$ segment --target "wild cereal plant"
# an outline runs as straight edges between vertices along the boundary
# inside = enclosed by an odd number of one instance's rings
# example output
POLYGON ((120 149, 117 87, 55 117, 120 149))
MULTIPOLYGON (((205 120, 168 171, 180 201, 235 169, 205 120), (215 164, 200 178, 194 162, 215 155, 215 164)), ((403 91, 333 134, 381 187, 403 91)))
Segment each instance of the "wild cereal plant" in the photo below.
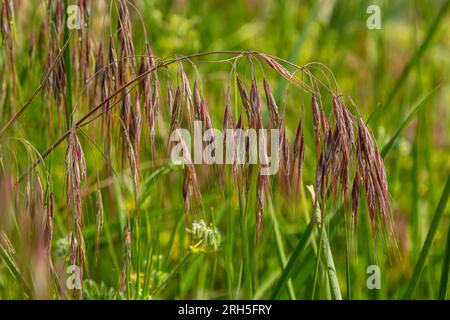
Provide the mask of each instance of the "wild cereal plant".
MULTIPOLYGON (((344 213, 345 229, 353 233, 361 212, 367 211, 375 246, 377 235, 386 236, 390 245, 396 242, 385 166, 375 139, 353 101, 341 92, 330 70, 318 62, 301 66, 272 55, 256 51, 214 51, 160 58, 156 56, 146 35, 142 46, 135 46, 131 9, 136 9, 132 2, 122 0, 112 1, 110 7, 99 1, 77 1, 83 27, 73 30, 68 29, 66 12, 68 0, 46 1, 45 9, 38 12, 42 19, 38 40, 31 44, 33 66, 44 75, 37 89, 24 100, 25 90, 18 88, 16 36, 26 41, 22 26, 16 26, 14 13, 26 9, 27 3, 2 0, 2 70, 4 82, 1 93, 9 98, 1 109, 0 150, 0 247, 2 260, 14 282, 8 289, 22 288, 22 298, 129 298, 184 297, 188 295, 182 286, 172 293, 170 280, 198 254, 221 255, 219 281, 227 282, 228 297, 253 298, 257 293, 258 247, 266 246, 265 224, 274 224, 278 255, 284 268, 288 262, 277 225, 281 201, 300 202, 308 216, 303 174, 308 163, 308 180, 313 177, 312 225, 318 226, 319 242, 312 241, 316 256, 312 298, 320 279, 322 249, 334 299, 342 297, 325 226, 339 207, 344 213), (223 98, 219 104, 206 65, 222 67, 226 75, 219 80, 223 98), (180 213, 184 214, 184 226, 174 225, 169 234, 160 232, 164 216, 180 213), (40 141, 28 136, 26 114, 39 112, 40 141), (211 201, 225 203, 221 229, 218 214, 213 213, 211 201), (272 90, 281 77, 290 87, 282 95, 272 90), (234 237, 236 242, 236 257, 221 245, 234 237), (196 122, 200 128, 201 139, 192 145, 188 134, 195 135, 196 122), (254 138, 266 146, 262 152, 255 151, 251 131, 254 138), (172 206, 176 213, 163 210, 182 198, 183 208, 172 206), (199 147, 200 157, 209 156, 209 163, 194 161, 199 147), (175 150, 183 161, 171 164, 175 150), (18 152, 18 142, 26 149, 27 158, 18 152), (102 26, 93 20, 101 16, 108 17, 102 26), (264 174, 271 161, 277 170, 264 174), (165 237, 166 249, 160 246, 160 237, 165 237), (276 135, 267 135, 264 129, 275 130, 276 135), (229 253, 231 262, 222 262, 229 253), (102 36, 110 28, 109 38, 102 36), (177 263, 172 266, 173 252, 177 263)), ((290 297, 295 298, 293 284, 288 275, 285 280, 290 297)), ((313 227, 301 230, 308 242, 313 227)))

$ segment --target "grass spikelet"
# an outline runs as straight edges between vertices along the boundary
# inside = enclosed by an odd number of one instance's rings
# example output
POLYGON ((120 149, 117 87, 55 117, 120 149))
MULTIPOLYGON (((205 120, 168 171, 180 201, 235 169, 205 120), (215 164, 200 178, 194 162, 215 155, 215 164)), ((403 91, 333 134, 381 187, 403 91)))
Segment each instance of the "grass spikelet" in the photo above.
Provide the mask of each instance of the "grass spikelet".
MULTIPOLYGON (((233 148, 231 144, 231 150, 227 149, 227 139, 229 139, 232 143, 236 140, 233 133, 231 137, 228 137, 227 129, 228 130, 233 130, 235 126, 235 120, 231 110, 231 89, 229 85, 227 89, 226 96, 225 109, 222 124, 222 130, 224 131, 223 140, 223 147, 225 160, 227 156, 227 152, 230 152, 233 160, 235 159, 233 152, 233 148)), ((226 166, 224 166, 223 170, 223 174, 225 174, 225 170, 226 166)), ((234 165, 234 160, 233 163, 234 165)))
POLYGON ((222 128, 223 130, 228 129, 233 129, 235 125, 235 120, 231 110, 231 88, 228 86, 226 94, 226 99, 224 115, 222 124, 222 128))
POLYGON ((312 100, 312 111, 314 128, 315 146, 316 155, 318 158, 321 151, 321 144, 322 142, 321 135, 320 116, 319 104, 315 95, 313 95, 312 100))
POLYGON ((55 211, 54 196, 53 192, 52 194, 51 192, 48 198, 48 202, 46 208, 46 212, 44 226, 44 233, 43 231, 44 239, 44 245, 47 251, 48 257, 51 263, 51 247, 53 236, 53 223, 55 211))
MULTIPOLYGON (((173 99, 171 110, 171 119, 170 132, 174 132, 180 125, 180 114, 181 92, 179 87, 177 87, 175 95, 175 98, 172 98, 172 94, 170 92, 169 95, 169 104, 173 99)), ((171 147, 170 142, 171 141, 168 141, 168 145, 169 149, 171 147)))
POLYGON ((297 127, 295 139, 293 143, 293 155, 292 159, 293 177, 295 184, 297 192, 298 192, 302 176, 303 165, 305 156, 305 146, 302 121, 300 121, 297 127))
POLYGON ((367 201, 369 215, 373 232, 377 231, 377 226, 381 226, 386 231, 390 237, 395 237, 394 230, 392 226, 392 220, 388 190, 384 164, 378 150, 374 145, 370 132, 362 119, 360 117, 358 124, 357 154, 358 164, 358 174, 362 182, 361 184, 364 189, 367 201))
POLYGON ((70 227, 72 231, 70 257, 71 263, 79 266, 83 266, 84 256, 84 244, 82 232, 83 224, 82 196, 81 191, 82 182, 86 179, 86 164, 83 150, 74 128, 72 128, 68 138, 65 160, 66 173, 65 177, 66 181, 67 207, 71 209, 71 216, 70 227))
POLYGON ((140 146, 141 140, 142 120, 141 107, 139 97, 138 95, 135 95, 135 99, 134 108, 132 111, 132 120, 130 130, 130 135, 133 148, 136 159, 137 166, 136 171, 139 172, 139 166, 140 146))
MULTIPOLYGON (((283 121, 279 124, 280 136, 279 140, 280 152, 280 161, 283 165, 283 170, 285 178, 289 178, 291 171, 290 147, 289 142, 286 133, 286 126, 284 121, 283 121)), ((286 181, 286 185, 288 185, 288 181, 286 181)))
MULTIPOLYGON (((8 230, 10 226, 11 218, 13 218, 8 215, 11 210, 13 190, 13 177, 9 174, 4 172, 0 165, 0 230, 8 230)), ((0 151, 1 153, 1 148, 0 151)))
MULTIPOLYGON (((56 32, 51 32, 49 36, 49 47, 47 51, 47 57, 45 64, 46 73, 49 73, 48 82, 48 90, 53 99, 53 104, 56 108, 58 117, 57 123, 64 123, 61 120, 63 112, 66 112, 67 117, 67 108, 66 93, 67 89, 66 68, 65 62, 60 53, 60 48, 63 47, 64 33, 64 5, 63 1, 59 0, 54 2, 50 8, 51 15, 49 24, 54 26, 56 32)), ((54 112, 50 108, 52 105, 50 104, 49 109, 50 117, 54 112)))
POLYGON ((185 218, 186 228, 190 227, 189 226, 189 215, 191 207, 191 200, 196 200, 200 199, 200 192, 198 180, 196 172, 192 160, 189 150, 182 136, 180 134, 178 137, 183 149, 183 154, 185 165, 183 187, 182 191, 185 210, 185 218))
POLYGON ((181 64, 181 73, 182 93, 183 109, 185 109, 187 114, 187 118, 190 124, 192 122, 193 106, 193 101, 192 92, 190 88, 190 83, 188 77, 185 72, 182 66, 181 64))
MULTIPOLYGON (((129 13, 127 4, 127 0, 119 0, 118 3, 119 3, 118 32, 118 37, 120 46, 121 56, 123 58, 129 57, 133 57, 135 52, 132 37, 131 19, 129 13)), ((127 66, 131 66, 133 60, 127 59, 120 62, 127 66)), ((127 70, 127 67, 123 68, 127 70)))
MULTIPOLYGON (((55 4, 54 13, 54 21, 57 35, 62 38, 62 34, 64 30, 65 12, 64 5, 64 1, 62 0, 56 0, 55 4)), ((58 38, 58 42, 60 39, 58 38)))
POLYGON ((110 91, 115 91, 118 89, 119 85, 119 78, 120 80, 119 70, 118 57, 117 52, 115 46, 114 40, 111 36, 109 40, 108 57, 108 61, 109 65, 108 72, 108 78, 110 87, 110 91))
MULTIPOLYGON (((110 65, 106 70, 102 70, 105 66, 105 61, 103 53, 102 46, 100 46, 98 52, 97 69, 103 71, 95 71, 100 73, 99 86, 100 86, 99 90, 100 94, 99 93, 100 100, 96 102, 96 106, 100 101, 104 101, 108 98, 111 91, 114 90, 114 85, 112 71, 111 69, 114 69, 114 65, 110 65)), ((111 129, 112 121, 112 101, 107 101, 103 107, 103 118, 102 127, 103 141, 104 153, 109 159, 111 155, 111 139, 112 133, 111 129)))
POLYGON ((198 88, 197 82, 194 83, 193 92, 193 100, 194 116, 195 120, 204 122, 203 121, 203 115, 201 101, 202 103, 202 98, 198 88))
MULTIPOLYGON (((137 137, 133 136, 130 136, 130 134, 134 134, 133 129, 128 130, 122 129, 123 137, 123 148, 125 149, 123 154, 126 154, 128 158, 131 171, 132 178, 135 196, 135 201, 137 201, 137 196, 139 192, 139 162, 138 155, 136 152, 136 145, 134 140, 137 137)), ((125 127, 122 121, 121 123, 123 128, 125 127)))
POLYGON ((281 122, 281 118, 280 116, 278 107, 272 93, 269 83, 268 83, 265 78, 263 81, 264 85, 264 89, 266 97, 268 109, 269 111, 270 117, 272 121, 274 127, 279 127, 281 122))
POLYGON ((237 77, 237 83, 240 96, 242 104, 246 113, 248 122, 251 128, 252 126, 252 122, 253 118, 252 111, 252 107, 250 101, 250 99, 246 91, 243 82, 239 79, 241 78, 237 77))
POLYGON ((355 175, 352 188, 351 201, 352 199, 352 217, 355 224, 356 226, 357 218, 357 214, 359 206, 360 194, 360 178, 358 172, 356 172, 355 175))
POLYGON ((83 24, 79 31, 80 34, 79 39, 80 39, 78 52, 77 56, 78 62, 81 78, 81 82, 84 83, 90 77, 91 73, 91 69, 90 62, 92 45, 87 26, 90 24, 89 17, 89 8, 87 0, 78 0, 78 6, 80 9, 80 16, 82 24, 83 24))
POLYGON ((265 200, 265 191, 267 187, 266 185, 267 181, 266 177, 260 175, 258 176, 257 187, 257 197, 256 216, 256 220, 257 240, 256 238, 257 243, 259 243, 260 235, 262 230, 263 224, 263 219, 265 200))
MULTIPOLYGON (((236 136, 238 135, 236 133, 243 129, 243 124, 242 115, 239 115, 239 117, 235 127, 235 130, 234 143, 236 143, 236 146, 239 142, 240 136, 236 136)), ((233 154, 233 171, 236 176, 237 176, 238 170, 237 161, 238 155, 238 151, 236 147, 235 150, 233 154)))
POLYGON ((146 50, 146 51, 149 63, 149 69, 155 71, 150 73, 151 76, 152 100, 153 116, 155 124, 158 118, 158 114, 160 107, 160 87, 156 60, 153 53, 152 47, 148 44, 147 43, 146 50))
POLYGON ((349 173, 349 169, 351 158, 351 150, 353 142, 353 128, 351 118, 349 117, 345 107, 341 105, 338 99, 334 96, 333 103, 333 110, 335 121, 335 127, 332 136, 332 140, 329 149, 330 152, 326 159, 327 165, 330 169, 331 177, 331 190, 335 197, 338 195, 338 180, 345 200, 347 196, 349 173))
MULTIPOLYGON (((14 8, 12 0, 2 0, 1 7, 0 23, 1 25, 1 33, 5 47, 6 53, 7 64, 10 74, 10 79, 9 83, 11 87, 13 94, 16 94, 17 84, 17 77, 15 65, 14 35, 13 24, 14 26, 14 8)), ((12 106, 15 106, 16 102, 13 100, 12 106)), ((15 112, 14 108, 11 112, 15 112)))
POLYGON ((215 139, 214 131, 212 131, 213 127, 208 105, 205 98, 202 98, 201 104, 201 108, 203 115, 205 132, 208 132, 209 141, 206 142, 213 148, 212 156, 215 156, 215 142, 216 144, 215 139))
POLYGON ((258 53, 258 56, 262 58, 269 66, 279 74, 289 81, 297 85, 303 89, 309 92, 312 92, 311 88, 307 85, 281 64, 271 57, 270 56, 263 53, 258 53))
POLYGON ((143 108, 145 116, 149 130, 150 140, 150 148, 152 152, 152 160, 154 160, 155 154, 155 140, 156 132, 157 110, 158 104, 156 100, 158 95, 157 83, 153 75, 150 71, 154 68, 153 65, 152 51, 150 46, 149 44, 146 45, 147 55, 141 59, 141 63, 139 73, 141 75, 148 73, 148 75, 142 80, 140 88, 140 92, 141 98, 143 102, 143 108))

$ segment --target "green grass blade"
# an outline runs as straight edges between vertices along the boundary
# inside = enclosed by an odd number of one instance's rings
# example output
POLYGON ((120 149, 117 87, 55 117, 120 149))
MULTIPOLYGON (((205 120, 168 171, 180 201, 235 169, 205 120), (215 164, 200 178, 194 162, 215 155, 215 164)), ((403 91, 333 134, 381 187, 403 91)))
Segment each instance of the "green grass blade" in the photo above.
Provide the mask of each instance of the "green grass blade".
MULTIPOLYGON (((347 300, 351 300, 352 295, 351 278, 351 262, 350 245, 351 247, 350 240, 350 231, 348 230, 349 226, 347 225, 347 221, 344 216, 344 222, 345 242, 345 249, 346 269, 346 275, 347 295, 347 300)), ((345 215, 345 212, 342 214, 345 215)))
POLYGON ((342 295, 341 293, 334 262, 326 231, 324 226, 323 229, 323 239, 322 244, 325 258, 327 266, 329 280, 330 282, 331 290, 336 300, 342 300, 342 295))
POLYGON ((3 246, 4 245, 0 244, 0 260, 3 261, 7 268, 15 279, 20 282, 21 285, 28 290, 30 290, 30 287, 18 268, 14 260, 14 259, 3 246))
MULTIPOLYGON (((274 212, 273 205, 271 200, 269 200, 269 214, 272 221, 274 230, 277 247, 277 251, 283 268, 285 268, 287 264, 287 260, 283 243, 282 237, 277 218, 274 212)), ((288 293, 291 300, 295 300, 295 293, 293 285, 291 280, 289 278, 288 280, 288 293)))
POLYGON ((429 93, 425 96, 420 97, 415 104, 415 106, 411 112, 402 123, 400 127, 396 132, 394 135, 384 147, 381 152, 381 157, 385 158, 398 138, 402 132, 406 127, 414 118, 417 114, 422 108, 428 100, 433 94, 436 90, 438 88, 435 88, 429 93))
MULTIPOLYGON (((70 36, 70 31, 65 23, 64 34, 64 42, 70 41, 69 42, 68 46, 65 50, 63 56, 65 68, 66 78, 67 93, 66 94, 66 125, 68 131, 71 128, 73 120, 73 109, 72 86, 72 65, 71 63, 72 59, 71 55, 70 36)), ((69 1, 65 0, 65 8, 69 7, 68 6, 68 2, 69 1)))
POLYGON ((324 230, 324 225, 321 223, 317 223, 317 227, 319 234, 319 242, 318 240, 319 246, 317 252, 315 266, 313 280, 313 286, 311 298, 313 300, 315 297, 319 272, 320 262, 323 247, 321 244, 323 243, 324 239, 323 240, 324 230))
MULTIPOLYGON (((317 204, 317 208, 315 210, 314 216, 320 231, 320 239, 319 244, 322 249, 324 256, 326 267, 328 274, 328 278, 331 291, 333 295, 336 300, 342 300, 342 296, 337 276, 337 274, 332 253, 327 234, 325 225, 325 221, 322 221, 322 213, 319 204, 317 204)), ((312 186, 309 186, 308 189, 312 197, 314 204, 316 195, 312 186)), ((319 261, 320 257, 318 252, 317 258, 319 261)), ((314 289, 313 291, 313 299, 314 297, 314 289)))
POLYGON ((445 255, 444 262, 443 262, 440 285, 441 285, 439 299, 444 300, 446 299, 448 287, 448 283, 450 267, 450 220, 449 222, 449 226, 447 234, 447 241, 445 255))
POLYGON ((427 258, 434 238, 438 228, 439 223, 444 213, 445 208, 450 194, 450 176, 448 174, 446 184, 442 193, 440 200, 433 217, 427 236, 423 246, 418 260, 415 266, 412 277, 404 297, 406 299, 410 299, 413 295, 419 281, 422 273, 424 269, 425 263, 427 258))
POLYGON ((386 111, 393 101, 395 97, 402 87, 407 79, 414 66, 426 51, 433 37, 437 32, 438 28, 440 24, 443 20, 445 16, 449 6, 450 0, 447 0, 443 5, 440 10, 438 14, 433 21, 430 26, 427 32, 424 40, 411 59, 410 59, 402 73, 392 89, 389 93, 385 103, 378 110, 386 111))
POLYGON ((300 240, 298 242, 296 246, 289 259, 289 260, 280 277, 271 296, 271 299, 277 299, 281 291, 288 281, 293 270, 293 266, 294 266, 298 258, 305 248, 308 242, 314 227, 314 223, 311 221, 308 225, 300 240))
POLYGON ((158 285, 154 290, 153 289, 152 295, 156 295, 166 284, 188 261, 192 255, 192 251, 188 251, 185 255, 172 269, 166 276, 158 285))

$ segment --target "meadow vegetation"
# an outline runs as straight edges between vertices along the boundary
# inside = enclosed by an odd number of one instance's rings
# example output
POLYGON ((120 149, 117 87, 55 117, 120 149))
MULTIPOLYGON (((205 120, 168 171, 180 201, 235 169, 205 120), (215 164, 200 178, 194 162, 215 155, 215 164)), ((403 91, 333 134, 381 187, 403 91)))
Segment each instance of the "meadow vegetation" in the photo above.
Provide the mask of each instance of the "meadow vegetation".
POLYGON ((382 29, 370 29, 366 27, 368 1, 228 1, 58 0, 24 1, 1 0, 0 109, 0 299, 446 299, 450 266, 450 215, 446 206, 450 191, 450 156, 449 1, 375 1, 382 11, 382 29), (251 129, 270 146, 267 154, 255 154, 260 160, 278 161, 276 174, 263 174, 266 162, 246 162, 253 154, 248 142, 241 145, 247 155, 238 161, 234 149, 226 162, 227 142, 239 140, 233 132, 251 129), (180 128, 194 135, 195 123, 201 124, 201 141, 187 141, 180 128), (200 163, 192 160, 196 146, 215 160, 200 163), (173 147, 179 147, 182 162, 172 162, 173 147), (264 136, 259 129, 277 129, 278 137, 264 136))

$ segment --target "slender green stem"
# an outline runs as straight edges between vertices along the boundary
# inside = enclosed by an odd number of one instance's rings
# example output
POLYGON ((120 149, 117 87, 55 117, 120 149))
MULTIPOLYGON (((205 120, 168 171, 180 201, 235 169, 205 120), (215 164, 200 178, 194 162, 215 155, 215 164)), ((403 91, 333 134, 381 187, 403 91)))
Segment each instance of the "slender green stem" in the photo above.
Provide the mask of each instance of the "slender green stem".
POLYGON ((308 243, 311 235, 314 228, 314 222, 310 222, 302 236, 299 240, 295 248, 290 257, 288 262, 281 275, 276 285, 270 300, 277 299, 281 291, 288 281, 293 270, 294 265, 308 243))
POLYGON ((3 246, 0 242, 0 260, 3 261, 5 265, 12 275, 19 283, 25 290, 23 290, 28 292, 32 289, 31 288, 22 274, 18 268, 16 263, 13 258, 3 246))
POLYGON ((192 254, 192 250, 189 250, 185 255, 181 261, 175 266, 174 267, 170 272, 161 282, 155 289, 152 293, 152 295, 154 295, 158 293, 164 286, 173 275, 175 275, 188 260, 191 256, 192 254))
MULTIPOLYGON (((65 71, 66 75, 66 84, 67 88, 66 97, 66 129, 69 130, 72 124, 73 111, 72 84, 72 68, 71 59, 72 61, 70 46, 70 31, 65 23, 64 34, 64 41, 69 43, 68 47, 65 49, 63 54, 65 71)), ((66 9, 68 6, 68 1, 66 0, 64 2, 66 9)))
POLYGON ((323 228, 323 224, 317 220, 317 229, 319 233, 319 246, 317 252, 316 258, 314 275, 313 279, 313 288, 311 297, 312 301, 315 297, 319 270, 321 253, 322 251, 322 246, 321 244, 323 240, 324 229, 323 228))
MULTIPOLYGON (((280 230, 278 221, 276 216, 274 212, 273 204, 271 199, 269 199, 269 214, 271 219, 272 219, 274 230, 277 247, 277 250, 281 264, 283 269, 286 268, 287 264, 287 260, 285 251, 280 230)), ((287 281, 289 298, 292 300, 296 300, 293 284, 291 279, 288 279, 287 281)))
POLYGON ((140 223, 141 225, 141 220, 139 214, 136 209, 135 215, 136 213, 137 215, 135 219, 136 235, 136 249, 137 253, 136 262, 136 279, 135 294, 135 298, 138 298, 140 294, 140 267, 141 247, 141 228, 140 223))
POLYGON ((444 300, 446 299, 448 287, 448 283, 450 267, 450 222, 449 220, 449 225, 447 233, 447 242, 446 247, 445 256, 442 268, 441 278, 440 285, 441 285, 439 299, 444 300))
POLYGON ((115 270, 120 273, 120 265, 119 260, 116 254, 114 244, 113 237, 112 239, 110 228, 110 224, 108 219, 105 219, 104 224, 104 230, 108 248, 110 256, 111 256, 112 263, 115 270))
POLYGON ((252 290, 253 286, 252 281, 252 277, 251 266, 250 255, 248 235, 247 224, 247 219, 245 216, 241 224, 241 230, 243 238, 243 246, 244 251, 243 255, 244 265, 244 274, 245 276, 244 281, 244 285, 246 289, 246 292, 247 298, 251 299, 252 295, 253 295, 252 290))
POLYGON ((246 298, 252 298, 252 280, 250 267, 249 250, 248 242, 247 221, 245 211, 245 206, 242 192, 239 189, 239 205, 241 221, 240 227, 241 227, 242 242, 243 250, 243 254, 242 258, 243 262, 244 286, 245 290, 246 298))
POLYGON ((157 238, 157 230, 158 228, 157 223, 154 223, 149 240, 146 257, 145 273, 144 280, 143 296, 145 300, 146 299, 149 291, 150 281, 150 276, 152 271, 153 261, 153 256, 155 249, 157 238))
POLYGON ((446 183, 439 202, 433 217, 428 233, 417 262, 414 268, 413 274, 410 282, 404 297, 406 299, 411 299, 414 293, 418 283, 420 279, 424 269, 426 260, 430 251, 432 243, 438 228, 441 219, 444 214, 444 212, 450 193, 450 175, 448 175, 446 183))
POLYGON ((343 212, 344 216, 344 225, 345 233, 346 253, 345 251, 346 259, 346 275, 347 295, 347 299, 350 300, 352 296, 351 291, 351 271, 350 250, 350 245, 351 245, 350 241, 350 237, 348 228, 349 228, 346 217, 345 216, 345 212, 343 212))
MULTIPOLYGON (((319 243, 319 253, 320 251, 320 246, 324 252, 324 257, 328 274, 328 277, 333 295, 336 300, 342 300, 342 297, 339 284, 332 253, 329 243, 325 226, 325 222, 322 218, 322 213, 319 204, 317 203, 314 216, 315 216, 316 222, 321 231, 320 237, 321 239, 319 243)), ((314 192, 313 187, 308 187, 313 199, 313 203, 315 203, 315 198, 316 196, 314 192)), ((316 271, 317 269, 317 262, 320 257, 318 252, 318 258, 316 261, 316 271)), ((314 294, 314 287, 313 292, 314 296, 314 294)))
POLYGON ((422 96, 419 97, 414 104, 414 106, 411 112, 401 124, 399 128, 393 136, 389 141, 383 148, 381 152, 381 156, 385 159, 394 144, 397 140, 402 132, 407 126, 415 117, 418 113, 426 104, 426 103, 432 96, 436 91, 437 87, 436 87, 426 95, 422 96))
POLYGON ((331 290, 336 300, 342 300, 342 297, 338 280, 337 273, 335 268, 334 261, 326 232, 324 227, 322 227, 323 231, 323 239, 322 243, 324 254, 325 259, 327 267, 329 280, 330 282, 331 290))

